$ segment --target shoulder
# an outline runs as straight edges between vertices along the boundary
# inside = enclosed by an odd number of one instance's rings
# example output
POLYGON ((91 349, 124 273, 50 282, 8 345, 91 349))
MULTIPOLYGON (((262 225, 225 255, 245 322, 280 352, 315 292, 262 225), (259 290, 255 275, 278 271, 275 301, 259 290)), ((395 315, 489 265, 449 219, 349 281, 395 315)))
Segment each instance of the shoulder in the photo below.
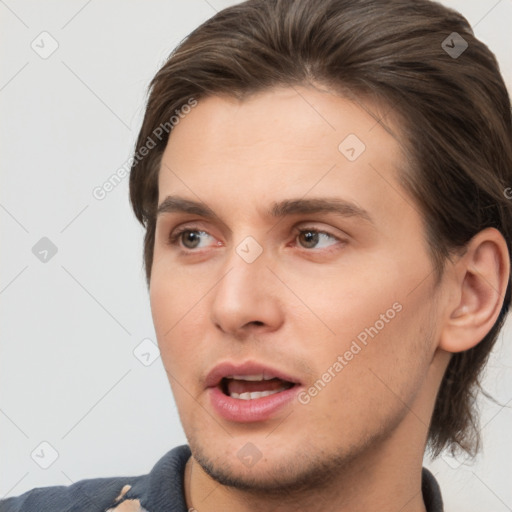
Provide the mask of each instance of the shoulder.
POLYGON ((163 489, 169 495, 163 497, 169 503, 184 504, 182 493, 183 472, 185 464, 191 454, 187 445, 183 445, 175 448, 166 453, 155 465, 149 474, 137 476, 97 478, 81 480, 69 486, 55 486, 36 488, 30 490, 19 496, 0 500, 0 512, 158 512, 160 505, 156 509, 153 504, 162 500, 163 489), (149 506, 154 508, 145 508, 149 506))
POLYGON ((116 499, 126 493, 128 489, 141 477, 114 477, 108 478, 85 479, 68 486, 55 486, 36 488, 32 489, 17 497, 10 498, 0 501, 0 512, 58 512, 77 511, 104 512, 116 504, 116 499))
POLYGON ((443 512, 444 508, 440 487, 435 477, 425 466, 422 470, 422 493, 427 512, 443 512))

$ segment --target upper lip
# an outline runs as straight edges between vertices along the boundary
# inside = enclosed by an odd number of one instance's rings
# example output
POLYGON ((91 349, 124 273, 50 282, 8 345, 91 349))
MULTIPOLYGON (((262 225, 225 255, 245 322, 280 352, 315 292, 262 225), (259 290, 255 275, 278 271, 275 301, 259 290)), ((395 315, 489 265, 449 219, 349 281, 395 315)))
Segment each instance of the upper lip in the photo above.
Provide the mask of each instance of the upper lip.
POLYGON ((243 363, 236 363, 227 361, 216 365, 208 374, 205 380, 206 387, 217 387, 223 378, 235 375, 239 376, 244 375, 251 375, 264 374, 265 377, 274 377, 300 385, 300 381, 296 378, 282 371, 261 363, 248 361, 243 363))

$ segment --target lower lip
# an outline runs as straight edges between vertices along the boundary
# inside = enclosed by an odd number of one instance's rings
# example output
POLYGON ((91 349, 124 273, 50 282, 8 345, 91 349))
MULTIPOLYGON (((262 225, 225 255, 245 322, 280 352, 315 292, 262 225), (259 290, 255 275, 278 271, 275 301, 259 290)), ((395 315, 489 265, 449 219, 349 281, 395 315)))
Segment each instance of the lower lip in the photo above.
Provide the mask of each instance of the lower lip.
POLYGON ((269 419, 295 398, 301 387, 295 384, 292 388, 270 395, 251 400, 235 399, 226 395, 217 387, 207 388, 213 408, 218 414, 227 420, 237 422, 251 422, 264 421, 269 419))

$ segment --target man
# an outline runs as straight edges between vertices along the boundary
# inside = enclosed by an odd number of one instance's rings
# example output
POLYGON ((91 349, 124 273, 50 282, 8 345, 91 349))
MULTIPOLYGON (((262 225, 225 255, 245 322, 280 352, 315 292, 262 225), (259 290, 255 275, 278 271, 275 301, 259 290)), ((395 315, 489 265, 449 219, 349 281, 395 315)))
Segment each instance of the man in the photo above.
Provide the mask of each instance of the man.
POLYGON ((477 453, 478 443, 473 398, 482 369, 506 317, 511 299, 512 205, 504 192, 512 181, 512 126, 509 97, 492 53, 474 37, 468 23, 458 14, 428 0, 251 0, 217 13, 183 41, 151 82, 151 92, 132 163, 130 194, 135 214, 146 229, 144 255, 152 312, 161 354, 189 444, 167 452, 148 475, 85 480, 68 487, 37 489, 0 503, 0 512, 24 510, 195 511, 443 511, 439 484, 421 464, 427 446, 435 456, 445 448, 477 453))

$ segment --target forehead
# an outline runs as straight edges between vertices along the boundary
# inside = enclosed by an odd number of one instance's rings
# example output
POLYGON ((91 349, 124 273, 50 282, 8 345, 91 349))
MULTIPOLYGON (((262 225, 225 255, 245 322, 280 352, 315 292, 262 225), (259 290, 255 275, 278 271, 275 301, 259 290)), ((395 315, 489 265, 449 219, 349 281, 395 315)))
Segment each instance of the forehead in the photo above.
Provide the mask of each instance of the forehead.
MULTIPOLYGON (((310 87, 277 87, 259 92, 241 100, 231 96, 210 96, 200 100, 195 108, 190 110, 173 129, 165 152, 176 152, 180 145, 192 138, 196 147, 203 147, 214 153, 218 150, 225 156, 228 151, 242 145, 247 154, 259 154, 263 144, 267 155, 277 157, 285 142, 288 147, 293 146, 298 155, 307 154, 320 142, 324 153, 337 156, 338 144, 349 134, 355 135, 370 149, 384 145, 389 149, 397 142, 383 128, 381 121, 384 113, 388 115, 386 107, 374 103, 353 101, 329 91, 310 87)), ((188 157, 201 158, 200 153, 188 157)))
POLYGON ((245 209, 255 197, 260 202, 287 197, 321 194, 340 194, 354 202, 365 201, 371 206, 397 194, 389 184, 397 181, 398 168, 403 159, 398 142, 368 111, 373 111, 377 117, 382 109, 356 103, 331 92, 308 87, 280 87, 255 94, 242 101, 226 96, 213 96, 202 99, 173 129, 163 156, 159 179, 159 203, 169 194, 178 194, 195 200, 203 198, 209 201, 229 196, 230 201, 245 209))

